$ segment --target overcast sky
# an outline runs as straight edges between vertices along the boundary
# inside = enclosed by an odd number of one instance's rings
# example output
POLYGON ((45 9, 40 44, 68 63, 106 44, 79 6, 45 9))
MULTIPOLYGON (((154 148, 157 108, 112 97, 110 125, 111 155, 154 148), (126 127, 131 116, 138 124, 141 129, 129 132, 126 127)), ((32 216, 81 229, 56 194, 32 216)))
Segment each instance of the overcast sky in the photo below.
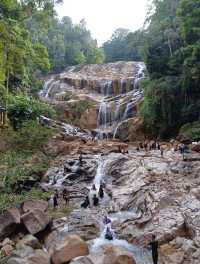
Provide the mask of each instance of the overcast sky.
POLYGON ((64 4, 58 6, 57 10, 59 17, 66 16, 70 16, 74 23, 78 23, 81 19, 85 19, 87 23, 87 27, 91 32, 93 37, 97 39, 100 46, 104 42, 110 38, 115 29, 120 28, 126 28, 132 31, 139 29, 143 24, 145 17, 147 6, 148 0, 64 0, 64 4))

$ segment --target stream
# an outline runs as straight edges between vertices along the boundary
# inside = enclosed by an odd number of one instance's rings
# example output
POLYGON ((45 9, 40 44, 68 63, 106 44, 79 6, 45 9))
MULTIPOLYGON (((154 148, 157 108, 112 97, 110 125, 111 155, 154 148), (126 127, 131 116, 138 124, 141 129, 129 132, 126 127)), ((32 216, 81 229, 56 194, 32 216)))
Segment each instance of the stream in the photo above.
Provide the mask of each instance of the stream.
MULTIPOLYGON (((114 230, 112 228, 112 223, 107 225, 103 224, 103 221, 100 221, 101 233, 99 237, 95 239, 91 242, 90 249, 91 253, 101 253, 103 249, 102 248, 103 246, 108 245, 112 245, 119 246, 124 248, 130 253, 134 256, 135 259, 137 264, 149 264, 153 263, 152 260, 151 255, 151 251, 148 250, 134 245, 129 243, 125 240, 118 239, 116 235, 114 230), (113 234, 113 240, 109 240, 105 239, 106 230, 108 225, 111 226, 111 230, 113 234)), ((108 159, 104 160, 105 159, 100 158, 98 164, 97 172, 95 177, 93 183, 97 187, 99 187, 101 180, 105 181, 106 177, 106 168, 108 161, 109 163, 108 159)), ((115 213, 113 213, 110 215, 107 214, 108 218, 111 219, 112 222, 116 220, 122 219, 124 220, 130 216, 134 216, 134 212, 129 211, 123 212, 125 211, 119 211, 115 213)), ((102 201, 101 201, 100 205, 105 213, 106 211, 106 207, 110 201, 107 197, 109 196, 105 193, 105 197, 102 199, 107 201, 106 202, 102 201)))

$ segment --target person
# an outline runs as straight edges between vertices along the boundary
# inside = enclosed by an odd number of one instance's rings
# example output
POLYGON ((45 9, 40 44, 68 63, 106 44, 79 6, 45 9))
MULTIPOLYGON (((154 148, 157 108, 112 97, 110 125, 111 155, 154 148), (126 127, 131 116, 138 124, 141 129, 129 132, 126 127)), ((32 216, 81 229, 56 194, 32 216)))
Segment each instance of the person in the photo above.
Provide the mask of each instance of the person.
POLYGON ((139 142, 139 148, 142 149, 143 149, 143 143, 141 142, 139 142))
POLYGON ((96 187, 94 183, 92 186, 92 190, 95 191, 96 191, 96 187))
POLYGON ((62 195, 64 200, 66 204, 67 205, 69 201, 69 194, 67 190, 68 189, 64 189, 62 195))
POLYGON ((56 191, 53 196, 53 206, 55 210, 58 206, 58 197, 56 191))
POLYGON ((93 204, 94 206, 98 206, 99 204, 99 200, 97 196, 95 195, 97 194, 94 194, 93 199, 93 204))
POLYGON ((161 158, 162 156, 163 158, 164 151, 163 147, 160 147, 161 158))
POLYGON ((101 183, 99 189, 99 193, 98 193, 100 198, 103 199, 104 195, 103 185, 101 183))
POLYGON ((106 230, 105 239, 109 240, 113 240, 113 235, 109 227, 107 227, 106 230))
POLYGON ((158 241, 156 240, 156 236, 154 235, 152 235, 152 242, 151 240, 150 244, 152 251, 152 255, 153 263, 156 264, 158 263, 158 241))
POLYGON ((118 152, 121 153, 122 153, 121 148, 121 146, 118 146, 118 152))
POLYGON ((103 188, 106 188, 106 184, 104 180, 101 180, 100 182, 100 186, 101 184, 103 188))
POLYGON ((80 167, 82 165, 83 161, 82 152, 79 157, 79 161, 80 167))
POLYGON ((103 220, 104 225, 112 224, 111 223, 111 219, 109 219, 106 215, 103 220))
POLYGON ((160 150, 160 143, 158 141, 157 145, 157 149, 160 150))
POLYGON ((140 150, 140 146, 141 145, 137 144, 136 149, 137 152, 141 151, 140 150))
POLYGON ((57 181, 56 180, 56 176, 55 175, 53 176, 52 185, 55 185, 57 181))
POLYGON ((68 166, 66 165, 64 165, 64 174, 66 174, 70 172, 70 170, 68 166))
POLYGON ((144 146, 145 151, 149 150, 148 149, 148 145, 147 141, 145 141, 144 146))
POLYGON ((59 193, 57 189, 55 191, 55 195, 58 200, 59 197, 59 193))
POLYGON ((89 203, 89 198, 90 197, 86 196, 85 200, 81 205, 81 207, 86 208, 89 206, 90 202, 89 203))

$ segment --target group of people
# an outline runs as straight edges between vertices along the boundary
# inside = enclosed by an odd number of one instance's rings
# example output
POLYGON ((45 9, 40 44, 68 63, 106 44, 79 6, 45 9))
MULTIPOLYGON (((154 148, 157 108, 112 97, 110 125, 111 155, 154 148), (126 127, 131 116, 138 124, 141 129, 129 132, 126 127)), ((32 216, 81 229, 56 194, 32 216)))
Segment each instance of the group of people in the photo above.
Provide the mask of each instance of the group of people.
POLYGON ((85 200, 81 205, 81 207, 86 208, 89 206, 90 207, 95 206, 95 207, 99 205, 99 199, 103 199, 104 195, 104 186, 103 182, 101 182, 99 187, 98 192, 96 187, 94 183, 90 191, 89 195, 86 196, 85 200))
POLYGON ((159 150, 161 155, 161 157, 163 157, 164 151, 163 147, 161 146, 159 142, 155 140, 156 141, 150 141, 150 142, 146 140, 143 142, 139 142, 136 148, 137 151, 144 150, 147 152, 148 151, 155 150, 159 150))
MULTIPOLYGON (((59 203, 58 203, 60 196, 60 195, 57 189, 56 189, 53 195, 53 208, 56 209, 58 207, 59 203)), ((63 188, 62 195, 62 199, 64 200, 66 205, 68 205, 70 198, 69 192, 68 192, 66 188, 64 190, 63 188)))
POLYGON ((150 141, 150 142, 146 140, 143 142, 139 142, 137 146, 137 151, 142 150, 144 149, 145 151, 156 150, 161 150, 161 146, 159 142, 155 141, 150 141))

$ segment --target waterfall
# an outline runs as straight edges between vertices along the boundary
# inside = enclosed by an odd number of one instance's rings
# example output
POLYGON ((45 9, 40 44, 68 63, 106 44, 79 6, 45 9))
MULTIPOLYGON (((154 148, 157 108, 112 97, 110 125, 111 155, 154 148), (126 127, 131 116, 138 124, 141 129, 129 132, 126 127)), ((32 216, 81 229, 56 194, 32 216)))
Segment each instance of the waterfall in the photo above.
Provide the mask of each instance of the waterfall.
POLYGON ((56 79, 52 78, 46 81, 45 82, 43 88, 40 92, 39 94, 40 96, 45 98, 46 99, 50 98, 50 96, 49 96, 52 89, 55 88, 59 88, 60 86, 60 81, 58 80, 54 80, 56 79))
POLYGON ((119 128, 122 123, 133 115, 133 110, 134 108, 141 99, 143 95, 143 92, 139 90, 139 84, 140 80, 144 79, 145 78, 145 74, 144 73, 145 67, 143 64, 139 64, 138 67, 138 71, 135 79, 134 82, 133 87, 134 85, 133 97, 131 101, 127 103, 122 119, 122 120, 119 121, 115 127, 113 135, 113 139, 115 139, 117 132, 119 128))
POLYGON ((48 79, 50 80, 45 81, 43 88, 39 93, 39 95, 45 98, 48 98, 49 94, 49 90, 51 87, 51 85, 54 79, 52 78, 48 79))

